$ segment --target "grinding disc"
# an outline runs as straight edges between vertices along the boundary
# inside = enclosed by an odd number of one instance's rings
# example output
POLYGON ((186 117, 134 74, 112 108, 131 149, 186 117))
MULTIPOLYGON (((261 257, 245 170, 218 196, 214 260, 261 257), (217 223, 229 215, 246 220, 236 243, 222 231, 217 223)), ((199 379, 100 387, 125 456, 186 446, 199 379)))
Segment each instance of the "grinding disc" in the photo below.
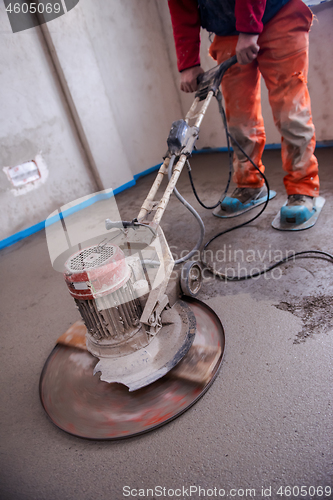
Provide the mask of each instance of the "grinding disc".
POLYGON ((216 376, 221 365, 225 341, 223 328, 219 319, 212 309, 196 299, 185 300, 196 317, 196 331, 193 347, 206 347, 219 353, 204 383, 196 383, 179 377, 176 372, 177 367, 166 375, 146 387, 130 393, 126 386, 118 383, 109 383, 101 381, 98 374, 93 375, 94 368, 98 360, 87 351, 73 347, 57 344, 46 361, 40 380, 40 398, 46 412, 53 423, 61 429, 71 434, 84 438, 99 440, 110 440, 133 436, 155 429, 180 415, 194 404, 209 388, 216 376))

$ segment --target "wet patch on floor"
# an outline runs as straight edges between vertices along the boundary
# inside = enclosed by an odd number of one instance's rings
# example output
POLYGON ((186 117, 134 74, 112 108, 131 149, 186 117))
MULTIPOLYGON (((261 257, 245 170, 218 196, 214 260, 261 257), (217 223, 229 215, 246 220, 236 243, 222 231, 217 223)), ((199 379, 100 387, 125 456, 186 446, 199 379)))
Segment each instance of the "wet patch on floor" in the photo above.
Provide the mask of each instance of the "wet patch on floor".
POLYGON ((296 336, 293 343, 298 344, 305 342, 307 338, 312 337, 314 334, 325 333, 333 329, 333 297, 324 295, 315 296, 303 297, 302 299, 296 298, 290 302, 283 301, 278 304, 274 304, 275 308, 285 311, 287 311, 303 320, 303 328, 296 336))

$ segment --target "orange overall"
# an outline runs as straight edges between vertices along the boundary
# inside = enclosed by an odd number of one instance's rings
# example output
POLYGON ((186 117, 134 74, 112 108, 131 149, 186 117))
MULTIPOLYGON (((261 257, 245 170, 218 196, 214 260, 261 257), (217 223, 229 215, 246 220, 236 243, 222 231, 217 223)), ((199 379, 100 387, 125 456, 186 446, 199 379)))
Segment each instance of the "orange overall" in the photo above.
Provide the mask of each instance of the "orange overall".
MULTIPOLYGON (((260 50, 256 59, 251 64, 233 66, 226 73, 222 81, 222 90, 225 101, 227 119, 230 132, 263 173, 264 169, 261 159, 265 144, 265 131, 261 110, 260 87, 260 73, 263 77, 267 88, 275 124, 282 136, 281 145, 282 165, 287 174, 284 178, 285 187, 288 195, 295 194, 318 196, 319 192, 318 161, 314 155, 315 143, 315 131, 312 121, 310 99, 307 86, 308 60, 308 44, 309 32, 312 22, 312 13, 302 0, 290 0, 265 26, 258 40, 260 50)), ((238 187, 249 187, 254 188, 263 186, 263 180, 259 173, 235 146, 234 165, 234 180, 238 187)), ((210 54, 219 64, 234 55, 238 36, 216 36, 210 48, 210 54)))

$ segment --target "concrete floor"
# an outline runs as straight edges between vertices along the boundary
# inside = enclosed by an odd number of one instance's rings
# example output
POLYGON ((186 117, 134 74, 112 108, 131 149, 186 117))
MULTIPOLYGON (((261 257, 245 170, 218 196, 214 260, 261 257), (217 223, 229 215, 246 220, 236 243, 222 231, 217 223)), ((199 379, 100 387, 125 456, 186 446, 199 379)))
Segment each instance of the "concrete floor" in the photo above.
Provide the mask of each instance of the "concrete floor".
MULTIPOLYGON (((61 276, 51 268, 44 232, 41 232, 3 251, 0 260, 2 289, 1 310, 2 343, 0 381, 1 387, 0 498, 4 500, 117 500, 125 497, 124 485, 137 489, 137 494, 147 498, 188 498, 190 486, 207 490, 192 494, 191 498, 219 498, 218 490, 231 498, 283 498, 333 498, 328 492, 308 490, 309 486, 326 487, 332 484, 332 391, 333 301, 332 262, 324 259, 303 258, 282 266, 272 274, 244 282, 222 282, 207 275, 199 297, 216 311, 225 328, 226 346, 222 367, 214 384, 198 403, 176 420, 148 434, 116 442, 87 441, 67 434, 50 423, 39 401, 38 384, 42 367, 56 340, 79 317, 61 276), (304 487, 305 494, 292 497, 279 486, 304 487), (158 486, 172 489, 185 488, 185 492, 156 490, 155 497, 145 490, 158 486)), ((246 227, 222 237, 212 245, 220 268, 245 267, 250 271, 287 252, 316 249, 332 252, 333 206, 332 149, 318 149, 317 154, 321 169, 322 194, 327 201, 316 227, 304 232, 294 233, 279 232, 271 228, 271 221, 285 199, 278 151, 267 151, 264 158, 270 187, 279 193, 260 218, 246 227)), ((207 203, 217 200, 227 179, 226 155, 222 154, 196 155, 192 161, 193 174, 199 192, 207 203)), ((191 248, 196 239, 197 224, 176 199, 172 199, 162 224, 173 253, 179 255, 182 250, 191 248)), ((135 217, 155 174, 138 181, 136 186, 116 197, 123 220, 135 217)), ((206 238, 236 223, 217 219, 195 203, 185 172, 177 187, 201 212, 207 229, 206 238)), ((251 212, 236 221, 245 220, 251 212)))

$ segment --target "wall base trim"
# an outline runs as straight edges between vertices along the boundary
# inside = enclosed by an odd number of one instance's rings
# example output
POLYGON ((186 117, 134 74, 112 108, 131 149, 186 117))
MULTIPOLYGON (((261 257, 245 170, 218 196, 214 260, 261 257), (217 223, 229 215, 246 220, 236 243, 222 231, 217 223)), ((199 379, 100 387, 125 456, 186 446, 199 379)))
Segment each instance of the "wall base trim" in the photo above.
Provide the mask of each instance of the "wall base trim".
MULTIPOLYGON (((10 246, 44 229, 48 220, 44 220, 12 235, 0 241, 0 250, 10 246)), ((116 195, 134 186, 139 178, 143 177, 158 170, 163 163, 160 163, 133 176, 132 180, 119 187, 114 189, 111 195, 116 195)), ((219 148, 202 148, 202 149, 193 151, 193 155, 205 154, 209 154, 228 151, 227 147, 221 147, 219 148)), ((90 204, 94 203, 100 199, 100 194, 95 194, 97 195, 84 202, 80 203, 71 209, 71 212, 81 210, 90 204)), ((333 141, 322 141, 316 143, 316 148, 333 148, 333 141)), ((267 144, 264 150, 277 150, 281 149, 281 144, 267 144)))

